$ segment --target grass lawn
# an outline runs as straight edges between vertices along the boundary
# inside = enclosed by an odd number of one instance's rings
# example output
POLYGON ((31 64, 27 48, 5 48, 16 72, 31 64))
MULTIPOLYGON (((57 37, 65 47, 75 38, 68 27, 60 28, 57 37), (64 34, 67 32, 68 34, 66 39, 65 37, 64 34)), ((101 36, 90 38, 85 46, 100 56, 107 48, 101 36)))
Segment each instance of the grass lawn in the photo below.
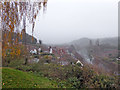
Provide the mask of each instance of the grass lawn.
POLYGON ((10 68, 2 68, 2 88, 55 88, 57 87, 57 83, 53 81, 51 81, 47 78, 34 75, 34 74, 21 71, 10 68))

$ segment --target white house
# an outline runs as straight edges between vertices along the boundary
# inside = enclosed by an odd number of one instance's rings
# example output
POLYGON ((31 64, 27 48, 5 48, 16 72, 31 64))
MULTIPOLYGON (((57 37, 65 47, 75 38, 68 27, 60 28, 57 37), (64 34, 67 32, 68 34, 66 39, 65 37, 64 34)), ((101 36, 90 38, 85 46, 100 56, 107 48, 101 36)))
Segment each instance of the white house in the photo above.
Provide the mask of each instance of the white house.
POLYGON ((38 50, 39 53, 39 55, 42 49, 40 47, 38 50))
POLYGON ((52 48, 50 48, 50 52, 48 53, 52 54, 53 52, 52 48))
POLYGON ((35 49, 33 50, 31 50, 30 53, 33 54, 37 54, 37 50, 35 49))
POLYGON ((76 64, 80 64, 83 68, 83 65, 80 61, 79 59, 76 63, 76 64))

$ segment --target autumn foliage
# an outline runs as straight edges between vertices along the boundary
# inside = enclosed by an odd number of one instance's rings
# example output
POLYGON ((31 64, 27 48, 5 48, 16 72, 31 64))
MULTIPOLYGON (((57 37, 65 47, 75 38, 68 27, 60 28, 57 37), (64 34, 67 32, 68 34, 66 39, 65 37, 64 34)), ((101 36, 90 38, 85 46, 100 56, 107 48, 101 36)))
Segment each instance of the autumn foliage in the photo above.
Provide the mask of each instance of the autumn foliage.
POLYGON ((28 21, 30 25, 31 23, 32 25, 32 36, 33 34, 33 33, 35 25, 36 18, 42 6, 43 6, 43 10, 45 10, 47 4, 47 0, 43 0, 43 2, 33 2, 29 1, 23 2, 19 2, 16 0, 15 2, 11 1, 10 2, 0 1, 0 14, 1 30, 3 31, 2 40, 3 38, 2 43, 3 43, 2 48, 2 55, 3 59, 9 55, 11 58, 18 57, 23 53, 20 48, 21 46, 21 44, 19 44, 19 38, 22 38, 24 33, 26 33, 26 26, 28 21), (17 37, 16 38, 12 38, 14 37, 14 33, 17 33, 17 37))

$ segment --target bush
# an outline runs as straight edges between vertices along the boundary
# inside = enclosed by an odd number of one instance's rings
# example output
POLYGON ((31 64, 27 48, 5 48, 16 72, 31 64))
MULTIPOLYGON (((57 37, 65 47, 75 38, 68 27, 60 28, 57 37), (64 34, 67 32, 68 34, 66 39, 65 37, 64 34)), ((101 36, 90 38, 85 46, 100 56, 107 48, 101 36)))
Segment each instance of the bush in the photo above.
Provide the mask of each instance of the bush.
POLYGON ((8 65, 8 67, 18 67, 20 65, 24 64, 24 59, 23 58, 21 59, 12 60, 8 65))
POLYGON ((24 71, 32 71, 32 68, 29 66, 24 65, 20 65, 16 67, 16 69, 24 71))
POLYGON ((79 88, 80 84, 80 81, 76 78, 78 77, 71 77, 73 78, 69 78, 68 80, 71 84, 73 88, 78 88, 79 90, 80 86, 79 88))
POLYGON ((96 76, 98 75, 96 75, 93 80, 93 84, 94 82, 95 87, 102 88, 116 88, 117 86, 115 85, 118 85, 114 82, 116 81, 115 78, 108 76, 110 77, 103 75, 96 76))

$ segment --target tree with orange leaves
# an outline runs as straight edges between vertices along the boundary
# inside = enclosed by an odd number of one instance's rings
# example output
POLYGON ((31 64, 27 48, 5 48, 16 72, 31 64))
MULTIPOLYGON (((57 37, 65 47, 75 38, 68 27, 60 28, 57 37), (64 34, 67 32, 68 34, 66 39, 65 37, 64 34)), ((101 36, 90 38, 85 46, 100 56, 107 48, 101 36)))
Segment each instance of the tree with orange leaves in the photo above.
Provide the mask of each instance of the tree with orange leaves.
POLYGON ((3 38, 2 55, 3 59, 9 54, 12 58, 17 57, 19 57, 21 53, 20 47, 18 41, 21 36, 22 39, 23 33, 20 31, 24 31, 25 34, 26 32, 26 23, 28 20, 31 25, 32 23, 32 36, 33 34, 33 33, 35 25, 36 18, 41 8, 42 4, 43 4, 44 11, 45 9, 47 4, 47 0, 43 0, 43 2, 38 1, 36 2, 32 2, 32 0, 27 0, 24 2, 19 2, 19 0, 15 0, 17 1, 4 2, 6 1, 0 1, 0 15, 1 29, 3 32, 3 38), (15 32, 17 33, 17 37, 15 39, 11 38, 13 37, 15 32), (22 29, 19 28, 22 27, 22 29))

